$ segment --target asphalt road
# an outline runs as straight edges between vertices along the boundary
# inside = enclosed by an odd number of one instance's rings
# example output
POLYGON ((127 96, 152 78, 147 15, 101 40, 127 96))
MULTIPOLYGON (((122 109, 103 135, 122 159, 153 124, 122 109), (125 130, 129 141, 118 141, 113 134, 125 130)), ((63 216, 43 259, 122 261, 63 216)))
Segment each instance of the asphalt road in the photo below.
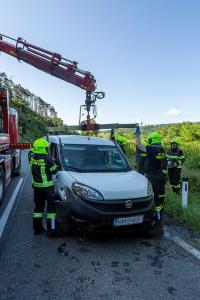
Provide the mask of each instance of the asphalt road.
MULTIPOLYGON (((5 229, 0 245, 0 299, 73 299, 77 300, 82 299, 92 300, 101 299, 109 300, 114 299, 182 299, 200 300, 200 261, 170 240, 164 238, 148 239, 135 235, 124 236, 100 235, 90 236, 80 231, 73 237, 66 237, 50 239, 44 235, 34 236, 32 232, 32 211, 33 207, 32 198, 31 178, 28 176, 20 191, 14 208, 5 229)), ((1 216, 19 179, 15 178, 7 191, 5 200, 0 211, 1 216)), ((26 154, 23 152, 23 167, 21 177, 25 178, 29 171, 28 168, 26 154)))

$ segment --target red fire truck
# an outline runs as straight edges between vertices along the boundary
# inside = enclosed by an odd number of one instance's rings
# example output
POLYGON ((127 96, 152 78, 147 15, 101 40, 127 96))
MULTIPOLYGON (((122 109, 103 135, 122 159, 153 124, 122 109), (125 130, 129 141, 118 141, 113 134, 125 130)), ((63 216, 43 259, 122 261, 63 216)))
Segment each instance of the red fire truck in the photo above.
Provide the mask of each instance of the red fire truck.
POLYGON ((19 144, 18 124, 18 120, 17 111, 13 108, 9 107, 9 96, 8 91, 4 88, 0 86, 0 203, 2 202, 4 194, 5 189, 9 184, 11 180, 11 176, 20 175, 21 165, 21 150, 24 149, 30 148, 30 144, 19 144))

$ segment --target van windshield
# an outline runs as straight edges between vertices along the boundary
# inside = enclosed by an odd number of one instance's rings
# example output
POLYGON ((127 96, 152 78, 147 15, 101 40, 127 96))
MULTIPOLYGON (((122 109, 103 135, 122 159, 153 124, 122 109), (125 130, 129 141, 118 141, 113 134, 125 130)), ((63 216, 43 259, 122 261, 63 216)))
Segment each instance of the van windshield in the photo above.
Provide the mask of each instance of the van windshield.
POLYGON ((125 158, 116 146, 98 145, 88 145, 66 144, 62 144, 61 148, 64 164, 64 169, 77 172, 126 172, 131 170, 125 158))

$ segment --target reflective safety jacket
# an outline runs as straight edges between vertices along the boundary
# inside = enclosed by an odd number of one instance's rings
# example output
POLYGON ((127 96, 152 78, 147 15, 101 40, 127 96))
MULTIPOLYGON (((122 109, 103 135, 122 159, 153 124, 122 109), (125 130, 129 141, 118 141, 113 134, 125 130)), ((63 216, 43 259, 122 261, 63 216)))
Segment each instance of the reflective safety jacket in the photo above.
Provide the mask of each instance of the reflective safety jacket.
POLYGON ((180 149, 178 148, 174 150, 170 149, 168 150, 166 156, 167 154, 167 161, 170 162, 171 162, 171 166, 172 168, 174 163, 178 164, 175 166, 174 167, 181 168, 181 165, 184 163, 185 159, 183 151, 180 149))
POLYGON ((45 188, 50 187, 54 185, 52 178, 52 175, 57 173, 58 169, 57 165, 55 164, 53 160, 46 155, 44 154, 37 154, 31 153, 28 155, 30 167, 32 175, 32 186, 35 188, 45 188))
POLYGON ((147 156, 146 169, 146 173, 152 172, 161 171, 163 172, 167 170, 167 160, 166 155, 164 149, 160 143, 158 143, 158 144, 146 146, 147 156))

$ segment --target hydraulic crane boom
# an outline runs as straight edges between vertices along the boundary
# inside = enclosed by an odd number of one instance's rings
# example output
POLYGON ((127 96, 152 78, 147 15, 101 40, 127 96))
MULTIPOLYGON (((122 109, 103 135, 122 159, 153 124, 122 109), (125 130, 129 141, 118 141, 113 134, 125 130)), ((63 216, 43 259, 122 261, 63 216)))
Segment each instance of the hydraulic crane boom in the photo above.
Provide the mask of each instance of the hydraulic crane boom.
POLYGON ((86 90, 85 108, 87 112, 87 123, 90 124, 90 108, 95 102, 97 98, 104 98, 104 92, 94 92, 96 89, 96 81, 93 76, 90 72, 81 70, 77 66, 77 62, 73 61, 63 58, 60 54, 49 51, 29 43, 25 40, 19 37, 17 40, 4 35, 0 34, 0 51, 1 51, 16 58, 20 61, 23 61, 51 75, 61 79, 74 85, 86 90), (8 38, 9 42, 6 41, 8 38), (14 44, 10 41, 15 42, 14 44))

